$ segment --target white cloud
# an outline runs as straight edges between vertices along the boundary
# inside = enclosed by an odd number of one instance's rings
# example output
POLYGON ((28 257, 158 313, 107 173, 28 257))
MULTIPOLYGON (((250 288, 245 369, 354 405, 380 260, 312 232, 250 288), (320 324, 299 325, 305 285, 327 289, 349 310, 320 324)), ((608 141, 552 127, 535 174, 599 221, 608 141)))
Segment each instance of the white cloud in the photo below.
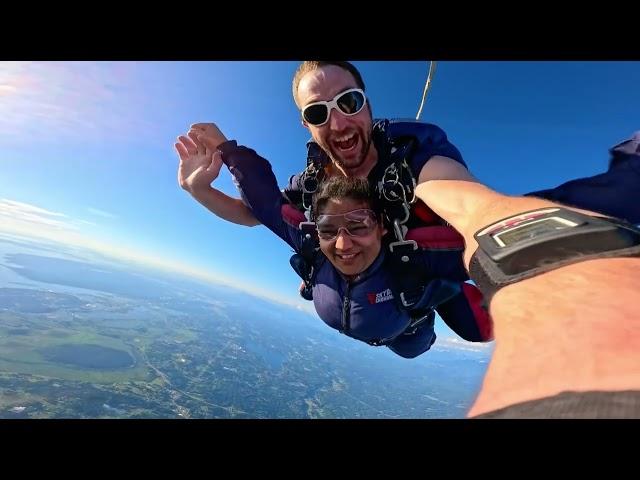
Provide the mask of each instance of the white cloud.
POLYGON ((94 222, 93 222, 81 219, 78 219, 77 222, 84 225, 97 226, 99 225, 94 222))
POLYGON ((4 95, 8 95, 17 91, 17 87, 13 85, 5 84, 0 84, 0 96, 4 95))
POLYGON ((140 78, 140 64, 133 62, 21 62, 0 62, 0 139, 6 142, 35 142, 43 140, 69 141, 73 139, 92 140, 101 139, 117 142, 156 131, 156 125, 144 115, 156 104, 140 78))
POLYGON ((48 229, 52 231, 65 232, 77 231, 77 227, 67 220, 68 217, 63 213, 47 210, 43 208, 21 202, 5 199, 0 199, 0 224, 3 228, 8 230, 23 229, 29 230, 48 229))
POLYGON ((474 342, 469 342, 460 338, 447 336, 443 338, 439 337, 436 343, 437 347, 476 352, 490 352, 494 346, 495 342, 488 342, 484 343, 474 342))
POLYGON ((296 309, 304 313, 310 314, 315 317, 317 317, 317 313, 314 307, 313 302, 306 301, 302 299, 298 299, 299 303, 295 306, 296 309))
POLYGON ((0 199, 0 233, 10 234, 56 242, 63 244, 67 251, 71 246, 81 250, 88 250, 111 257, 186 275, 207 283, 225 285, 244 292, 315 315, 312 304, 298 297, 285 296, 261 287, 232 279, 187 264, 178 260, 163 258, 159 255, 137 252, 125 245, 108 244, 93 238, 81 230, 81 225, 91 222, 73 219, 62 213, 52 211, 33 205, 6 199, 0 199))
POLYGON ((38 214, 46 216, 65 217, 67 216, 65 214, 48 210, 29 204, 17 201, 6 199, 0 199, 0 203, 5 211, 14 211, 28 213, 38 214))
POLYGON ((87 210, 91 213, 98 216, 110 219, 114 219, 119 218, 115 215, 109 212, 91 207, 87 207, 87 210))

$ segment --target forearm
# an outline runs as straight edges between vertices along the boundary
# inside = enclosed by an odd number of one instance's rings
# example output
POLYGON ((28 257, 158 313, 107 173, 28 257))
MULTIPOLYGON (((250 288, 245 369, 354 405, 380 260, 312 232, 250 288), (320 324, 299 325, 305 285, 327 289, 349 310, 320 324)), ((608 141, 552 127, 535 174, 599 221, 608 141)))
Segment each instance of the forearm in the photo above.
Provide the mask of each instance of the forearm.
MULTIPOLYGON (((640 273, 640 258, 617 258, 591 260, 570 265, 509 285, 498 290, 491 300, 490 310, 494 323, 496 346, 481 392, 469 415, 475 415, 515 403, 544 397, 568 390, 622 390, 640 387, 640 363, 637 359, 640 348, 640 316, 635 301, 640 273)), ((443 180, 428 182, 419 186, 416 194, 463 235, 466 244, 465 266, 478 247, 474 237, 475 232, 496 221, 524 211, 558 205, 543 199, 504 196, 476 183, 443 180)))
POLYGON ((231 197, 220 191, 212 187, 190 192, 193 198, 217 216, 227 221, 241 225, 248 226, 255 226, 260 224, 251 211, 240 199, 231 197))
POLYGON ((480 393, 469 416, 497 409, 511 404, 553 395, 563 391, 610 390, 627 390, 640 388, 640 363, 637 356, 640 351, 640 317, 636 301, 640 267, 640 258, 617 258, 592 260, 566 266, 505 287, 498 291, 491 301, 490 310, 494 323, 496 347, 480 393))
MULTIPOLYGON (((503 195, 477 182, 458 180, 435 180, 422 183, 416 187, 416 196, 426 203, 432 210, 455 228, 465 239, 466 246, 464 259, 465 267, 468 267, 470 258, 477 248, 477 243, 474 238, 474 234, 483 227, 492 223, 514 214, 534 209, 560 206, 550 201, 533 197, 515 197, 503 195)), ((592 213, 587 211, 573 208, 571 209, 586 213, 592 213)))
POLYGON ((242 193, 242 198, 247 202, 248 206, 256 220, 265 226, 282 239, 295 250, 299 250, 302 236, 300 230, 287 224, 282 215, 282 206, 286 201, 279 188, 270 163, 264 158, 259 155, 252 149, 237 145, 236 141, 228 141, 218 146, 222 154, 222 160, 233 176, 237 185, 242 193))
POLYGON ((478 181, 470 172, 466 166, 450 158, 437 155, 430 158, 421 169, 418 179, 418 184, 433 180, 462 180, 474 182, 478 181))

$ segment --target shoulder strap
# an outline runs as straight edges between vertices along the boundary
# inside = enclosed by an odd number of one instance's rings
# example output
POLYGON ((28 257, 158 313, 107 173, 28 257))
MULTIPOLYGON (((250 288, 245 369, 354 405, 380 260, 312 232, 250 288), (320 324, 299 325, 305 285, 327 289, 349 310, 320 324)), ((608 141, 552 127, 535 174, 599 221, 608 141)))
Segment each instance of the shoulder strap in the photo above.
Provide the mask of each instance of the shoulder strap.
POLYGON ((312 300, 312 283, 315 272, 315 267, 319 245, 315 224, 312 220, 312 198, 324 175, 324 169, 328 161, 326 154, 312 139, 307 142, 307 165, 300 178, 302 205, 304 211, 303 218, 298 219, 297 227, 303 232, 303 241, 299 252, 294 254, 290 259, 290 264, 303 281, 303 285, 300 291, 301 296, 307 300, 312 300))
POLYGON ((307 221, 305 215, 297 208, 293 204, 284 203, 281 208, 281 216, 286 223, 301 231, 302 237, 302 241, 298 251, 290 257, 290 264, 294 270, 303 280, 303 284, 300 290, 301 296, 307 300, 312 300, 312 283, 315 272, 317 255, 319 250, 319 243, 316 229, 314 223, 307 221))
POLYGON ((312 140, 307 141, 307 165, 301 177, 302 199, 302 205, 305 211, 305 216, 309 222, 313 216, 311 211, 312 207, 312 198, 320 183, 324 175, 324 170, 328 162, 328 158, 326 154, 318 144, 312 140))
POLYGON ((432 317, 434 308, 460 292, 460 286, 456 283, 441 279, 432 279, 422 258, 416 240, 406 238, 407 230, 406 224, 410 217, 411 205, 416 202, 415 192, 416 180, 410 167, 410 160, 419 147, 419 139, 413 134, 392 136, 388 122, 378 122, 374 130, 377 140, 376 146, 379 152, 379 161, 375 172, 376 188, 386 222, 394 239, 386 245, 385 267, 391 274, 391 288, 398 307, 407 311, 411 317, 411 322, 404 334, 414 333, 418 326, 432 317))

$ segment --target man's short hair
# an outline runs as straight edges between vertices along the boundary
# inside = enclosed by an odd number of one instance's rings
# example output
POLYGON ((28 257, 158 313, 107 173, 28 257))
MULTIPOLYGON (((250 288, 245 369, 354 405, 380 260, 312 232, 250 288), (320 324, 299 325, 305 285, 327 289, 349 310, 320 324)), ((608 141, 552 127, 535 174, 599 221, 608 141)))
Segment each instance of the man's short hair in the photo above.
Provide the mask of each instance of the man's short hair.
POLYGON ((301 108, 298 102, 298 98, 297 94, 300 81, 306 73, 316 70, 325 66, 333 65, 342 68, 351 74, 356 81, 357 87, 365 91, 365 85, 361 75, 357 68, 349 62, 345 61, 304 61, 298 67, 293 78, 292 91, 294 100, 299 109, 301 108))

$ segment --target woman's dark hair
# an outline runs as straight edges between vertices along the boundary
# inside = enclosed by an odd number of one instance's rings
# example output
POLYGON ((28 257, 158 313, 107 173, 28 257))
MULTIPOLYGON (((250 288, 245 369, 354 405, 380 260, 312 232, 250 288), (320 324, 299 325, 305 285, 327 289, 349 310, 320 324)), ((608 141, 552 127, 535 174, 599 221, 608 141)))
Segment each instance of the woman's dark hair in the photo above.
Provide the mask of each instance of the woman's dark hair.
POLYGON ((313 196, 313 212, 316 217, 321 214, 327 203, 332 199, 349 199, 366 203, 375 213, 378 218, 381 213, 381 209, 376 196, 372 191, 368 179, 362 178, 346 177, 341 175, 337 175, 328 178, 321 183, 313 196))

